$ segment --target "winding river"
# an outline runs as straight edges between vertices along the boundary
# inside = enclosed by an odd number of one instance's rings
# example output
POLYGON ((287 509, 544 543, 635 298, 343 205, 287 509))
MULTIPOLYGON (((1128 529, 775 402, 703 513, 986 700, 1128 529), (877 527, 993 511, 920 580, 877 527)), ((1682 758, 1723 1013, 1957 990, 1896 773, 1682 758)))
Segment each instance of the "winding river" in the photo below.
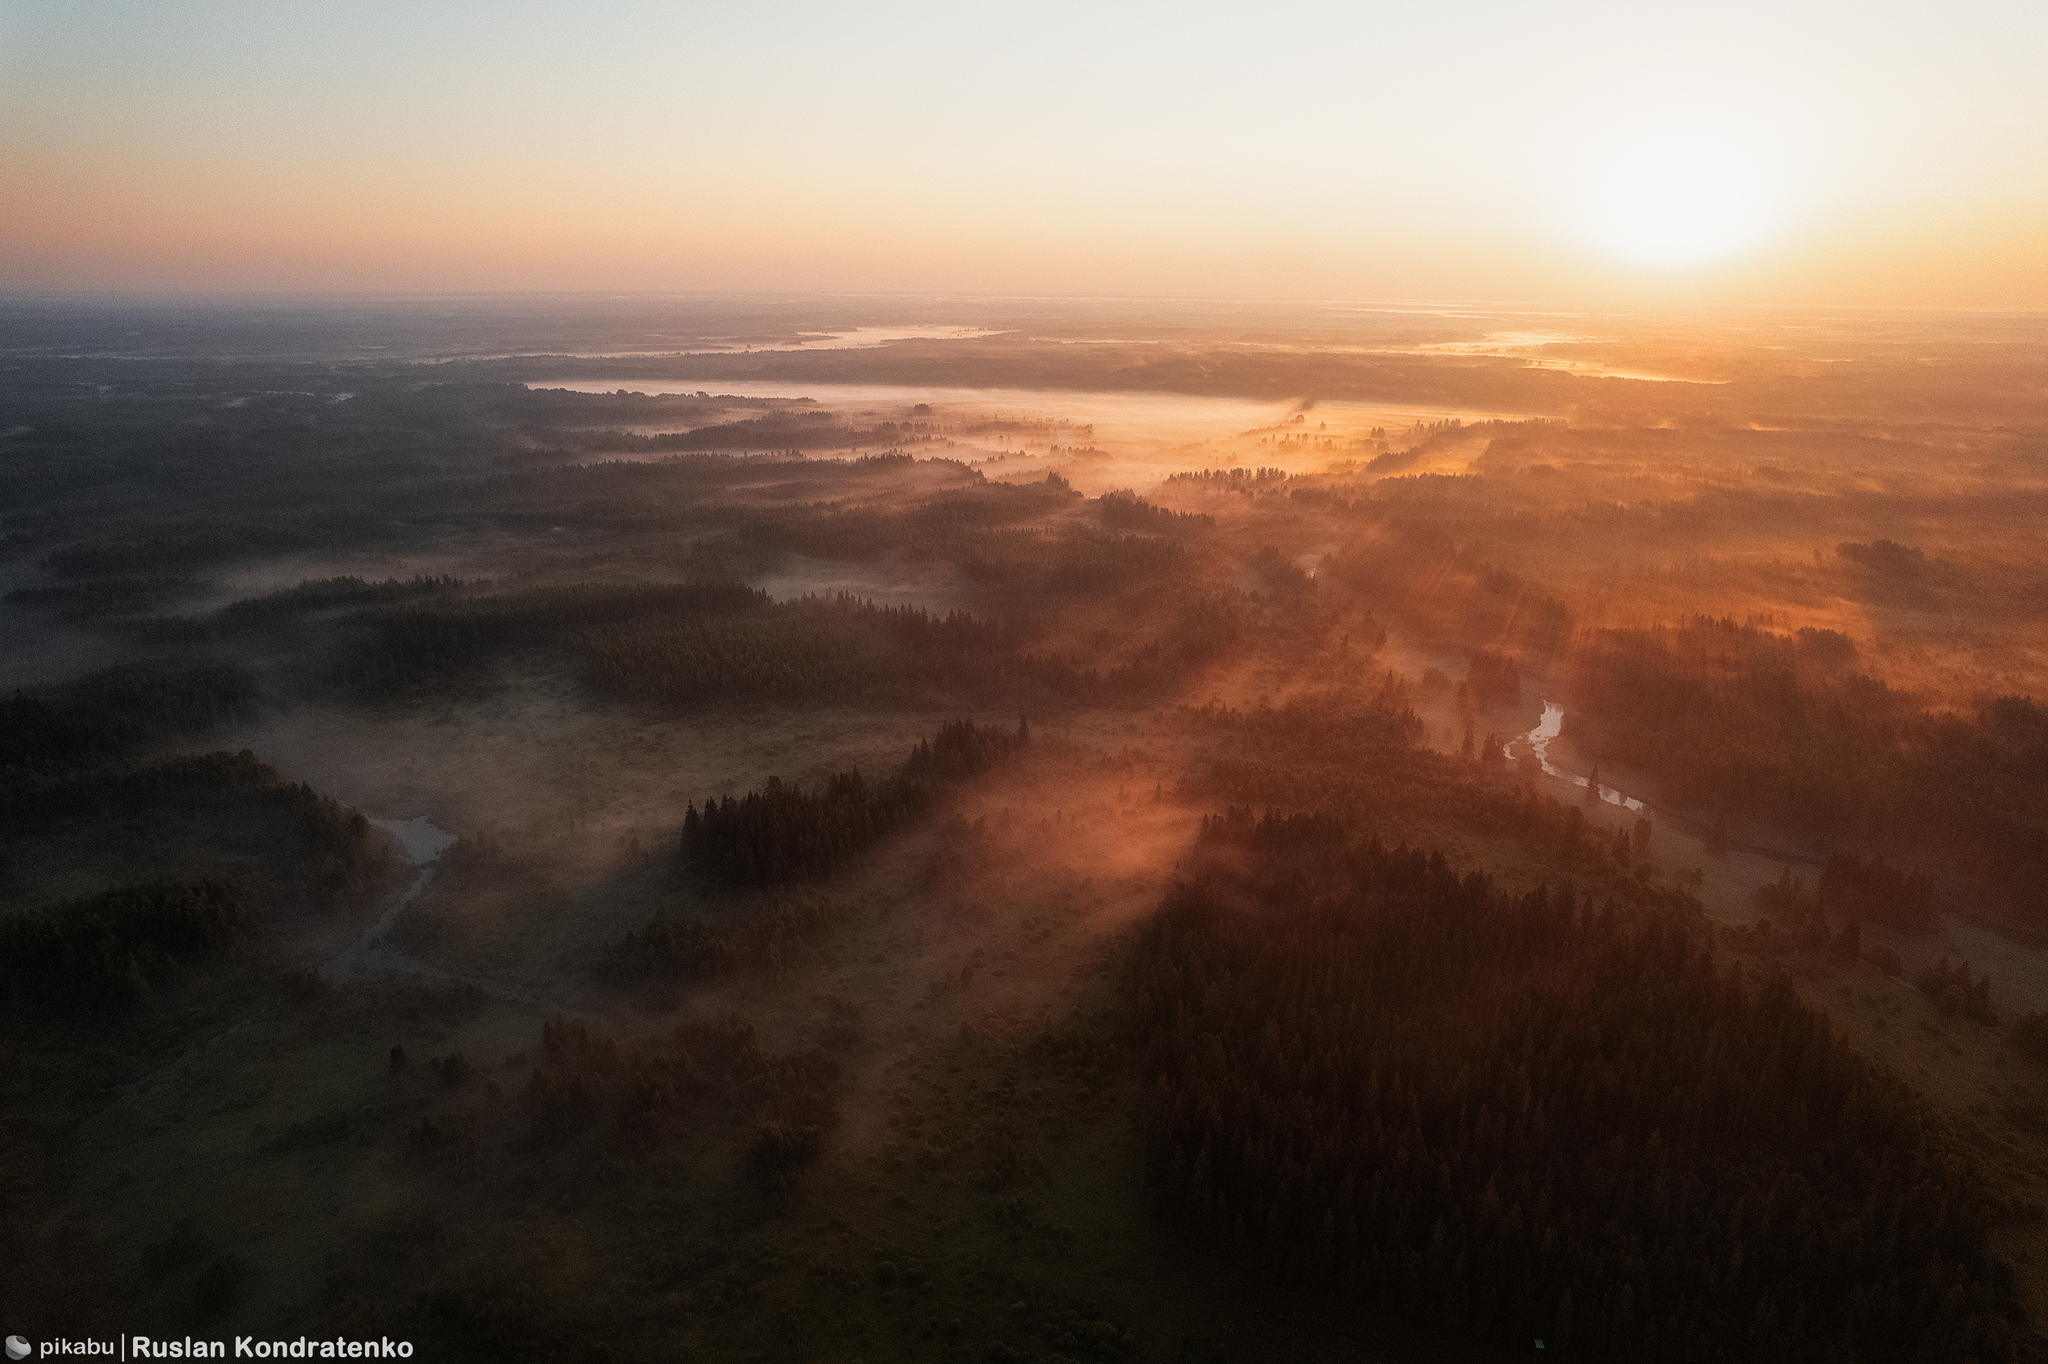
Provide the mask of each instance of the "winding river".
POLYGON ((412 881, 363 933, 334 954, 322 967, 322 975, 336 983, 347 983, 389 974, 442 974, 387 941, 388 934, 400 913, 424 891, 432 878, 433 864, 456 838, 422 816, 404 820, 370 818, 370 824, 395 836, 408 863, 418 869, 412 881))
MULTIPOLYGON (((1588 788, 1591 784, 1589 777, 1574 776, 1554 766, 1547 758, 1548 743, 1560 736, 1565 712, 1563 708, 1545 700, 1543 716, 1538 725, 1525 735, 1545 774, 1567 780, 1581 788, 1588 788)), ((1600 800, 1638 813, 1647 809, 1642 801, 1624 795, 1616 789, 1602 784, 1596 792, 1600 800)))

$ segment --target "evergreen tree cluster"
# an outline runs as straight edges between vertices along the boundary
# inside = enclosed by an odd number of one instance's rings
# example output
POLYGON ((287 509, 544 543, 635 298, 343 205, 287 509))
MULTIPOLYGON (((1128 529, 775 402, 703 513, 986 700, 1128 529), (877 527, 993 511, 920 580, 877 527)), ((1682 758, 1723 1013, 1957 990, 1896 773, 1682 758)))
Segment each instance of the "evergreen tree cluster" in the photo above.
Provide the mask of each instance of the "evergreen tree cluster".
MULTIPOLYGON (((1567 733, 1594 757, 1655 773, 1668 802, 1710 811, 1751 810, 1761 819, 1847 841, 1906 849, 1920 859, 1956 859, 2007 890, 2038 926, 2048 915, 2048 712, 2028 697, 1997 697, 1971 717, 1929 712, 1916 698, 1853 670, 1854 645, 1833 632, 1808 630, 1786 635, 1701 616, 1676 629, 1602 631, 1588 643, 1576 661, 1567 733)), ((1866 916, 1902 915, 1901 928, 1921 914, 1918 883, 1869 877, 1839 877, 1845 896, 1872 903, 1866 916)))
POLYGON ((833 503, 750 510, 736 522, 742 540, 762 549, 866 560, 888 557, 909 548, 920 558, 1040 555, 1058 546, 1059 539, 1021 525, 1068 504, 1076 495, 1065 481, 1052 474, 1047 481, 1027 484, 977 482, 976 486, 899 510, 833 503))
POLYGON ((1752 895, 1757 908, 1792 931, 1790 946, 1804 950, 1829 949, 1845 960, 1854 960, 1860 950, 1862 924, 1867 920, 1906 933, 1926 933, 1935 926, 1931 882, 1924 874, 1899 872, 1887 866, 1880 856, 1867 863, 1850 854, 1834 854, 1827 860, 1816 887, 1811 889, 1786 866, 1777 880, 1760 885, 1752 895))
POLYGON ((1150 503, 1129 492, 1110 492, 1098 499, 1102 524, 1110 529, 1172 534, 1212 530, 1215 524, 1214 516, 1204 513, 1179 512, 1150 503))
POLYGON ((210 584, 187 577, 153 576, 122 576, 11 590, 3 598, 10 604, 54 608, 60 619, 78 623, 106 622, 153 614, 171 603, 204 591, 210 584))
POLYGON ((238 884, 220 880, 161 881, 113 889, 37 912, 0 918, 0 1003, 54 1006, 131 1005, 183 965, 225 948, 253 922, 253 914, 238 884))
POLYGON ((730 696, 784 700, 818 700, 905 686, 975 689, 996 685, 1010 652, 1005 630, 960 611, 938 616, 922 608, 881 606, 841 593, 829 598, 809 597, 768 605, 758 613, 728 614, 676 626, 644 622, 591 631, 580 645, 587 675, 599 692, 619 696, 683 703, 730 696))
POLYGON ((2007 1040, 2022 1054, 2038 1064, 2048 1065, 2048 1013, 2034 1011, 2018 1016, 2007 1026, 2007 1040))
POLYGON ((363 606, 388 606, 454 591, 465 586, 464 581, 447 575, 417 575, 410 579, 389 578, 371 582, 353 574, 322 579, 304 579, 297 586, 260 596, 235 601, 220 611, 220 623, 227 628, 253 628, 313 612, 363 606))
MULTIPOLYGON (((924 698, 935 692, 1027 701, 1044 698, 1092 704, 1151 696, 1180 682, 1189 670, 1219 658, 1238 642, 1238 613, 1227 599, 1199 598, 1182 605, 1161 636, 1138 645, 1121 661, 1104 668, 1075 655, 1035 652, 1020 629, 957 610, 940 615, 920 607, 881 605, 840 593, 778 602, 764 610, 670 625, 647 621, 588 631, 576 645, 592 685, 603 694, 684 704, 726 697, 816 701, 896 694, 924 698)), ((1076 559, 1067 566, 1078 578, 1120 579, 1124 566, 1076 559)))
POLYGON ((663 984, 736 972, 758 972, 774 976, 815 959, 817 945, 848 918, 844 904, 808 895, 781 897, 728 926, 714 927, 698 919, 676 914, 662 915, 629 932, 611 946, 598 970, 600 975, 616 983, 632 985, 663 984))
POLYGON ((1946 1015, 1959 1015, 1995 1027, 1999 1021, 1990 1003, 1990 981, 1988 975, 1974 977, 1967 960, 1953 967, 1945 956, 1939 962, 1920 973, 1915 980, 1916 988, 1934 1003, 1939 1011, 1946 1015))
POLYGON ((1348 544, 1322 576, 1371 600, 1374 608, 1411 633, 1434 639, 1484 640, 1521 661, 1519 668, 1555 655, 1573 639, 1571 609, 1515 573, 1481 559, 1479 547, 1513 534, 1512 526, 1463 524, 1471 509, 1441 494, 1454 491, 1461 480, 1423 476, 1379 483, 1373 500, 1349 500, 1328 489, 1294 489, 1289 498, 1305 510, 1354 518, 1379 532, 1348 544), (1470 533, 1462 549, 1450 528, 1470 533))
POLYGON ((1283 468, 1262 466, 1255 469, 1235 468, 1179 472, 1168 476, 1167 482, 1182 482, 1220 486, 1232 490, 1240 490, 1255 486, 1283 483, 1291 476, 1283 468))
POLYGON ((540 1062, 532 1069, 522 1098, 529 1140, 540 1148, 556 1148, 581 1140, 631 1153, 646 1153, 671 1137, 686 1114, 716 1104, 743 1123, 742 1146, 752 1172, 773 1187, 816 1158, 839 1119, 839 1060, 823 1045, 775 1055, 764 1050, 752 1025, 736 1015, 687 1018, 664 1039, 622 1040, 596 1031, 581 1020, 557 1014, 543 1024, 540 1062))
POLYGON ((754 419, 703 426, 687 431, 669 431, 646 434, 616 429, 586 430, 547 427, 529 428, 527 434, 558 449, 583 452, 630 452, 634 453, 754 451, 789 457, 790 462, 803 462, 805 450, 841 450, 889 446, 929 439, 908 429, 909 424, 883 422, 864 428, 836 421, 834 414, 818 410, 799 413, 777 412, 754 419))
POLYGON ((575 643, 607 628, 694 625, 708 618, 765 611, 771 604, 766 594, 737 584, 633 584, 562 586, 438 603, 404 604, 365 611, 356 618, 353 642, 321 672, 324 686, 371 691, 390 689, 432 677, 458 675, 514 650, 575 643))
POLYGON ((215 875, 249 880, 252 893, 263 899, 275 891, 321 911, 331 910, 381 884, 391 869, 392 856, 363 815, 302 783, 288 783, 246 749, 239 753, 217 752, 146 761, 130 756, 73 765, 0 768, 0 870, 15 853, 52 838, 88 849, 116 828, 119 843, 173 839, 181 850, 180 866, 212 869, 215 875))
POLYGON ((896 775, 869 782, 857 770, 836 774, 814 791, 771 777, 763 789, 688 807, 682 827, 682 848, 693 864, 716 881, 739 889, 818 879, 931 811, 945 783, 976 774, 1029 743, 1029 723, 1021 720, 1015 732, 1000 731, 962 720, 946 723, 932 740, 921 741, 896 775))
POLYGON ((1518 664, 1513 657, 1499 650, 1481 650, 1474 653, 1469 664, 1467 682, 1472 699, 1481 704, 1510 703, 1520 699, 1522 689, 1518 664))
POLYGON ((1243 711, 1222 707, 1184 708, 1180 719, 1194 729, 1217 732, 1229 747, 1181 789, 1230 805, 1246 821, 1260 808, 1337 810, 1410 839, 1434 839, 1446 825, 1489 838, 1514 838, 1547 866, 1563 869, 1632 904, 1695 909, 1685 877, 1664 875, 1626 829, 1609 830, 1589 816, 1586 802, 1562 800, 1535 789, 1500 760, 1497 735, 1472 764, 1414 745, 1422 727, 1391 674, 1379 696, 1365 707, 1345 698, 1299 697, 1282 707, 1243 711))
POLYGON ((1905 933, 1931 932, 1935 918, 1932 902, 1932 882, 1923 872, 1891 869, 1880 854, 1866 863, 1853 854, 1831 854, 1817 882, 1817 909, 1823 914, 1884 925, 1905 933))
POLYGON ((91 673, 66 684, 30 692, 18 691, 0 701, 0 774, 19 767, 43 772, 121 753, 151 739, 208 728, 254 715, 261 699, 255 673, 237 662, 200 658, 125 664, 91 673))
POLYGON ((1174 540, 1135 534, 1072 534, 1059 539, 1059 554, 1044 578, 1045 589, 1058 593, 1114 594, 1141 583, 1156 582, 1185 572, 1188 553, 1174 540))
POLYGON ((2033 1359, 2007 1272, 1986 1247, 1994 1209, 1978 1180, 1941 1146, 1922 1105, 1898 1079, 1842 1046, 1781 976, 1758 978, 1717 966, 1701 932, 1683 916, 1597 909, 1564 888, 1509 895, 1423 851, 1348 844, 1333 820, 1240 814, 1205 827, 1206 865, 1139 931, 1124 986, 1132 1039, 1150 1091, 1145 1133, 1147 1188, 1156 1213, 1194 1242, 1277 1278, 1522 1344, 1535 1337, 1590 1358, 1629 1361, 2033 1359))

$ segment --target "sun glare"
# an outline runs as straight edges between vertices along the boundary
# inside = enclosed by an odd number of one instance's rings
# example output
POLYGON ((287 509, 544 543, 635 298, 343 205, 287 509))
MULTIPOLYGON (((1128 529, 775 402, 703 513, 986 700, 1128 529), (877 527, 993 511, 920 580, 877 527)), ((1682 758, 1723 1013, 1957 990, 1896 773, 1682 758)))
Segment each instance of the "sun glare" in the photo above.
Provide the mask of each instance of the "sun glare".
POLYGON ((1732 254, 1755 243, 1769 227, 1758 167, 1726 147, 1671 141, 1640 146, 1612 167, 1589 224, 1598 242, 1613 253, 1644 264, 1667 266, 1700 265, 1732 254))

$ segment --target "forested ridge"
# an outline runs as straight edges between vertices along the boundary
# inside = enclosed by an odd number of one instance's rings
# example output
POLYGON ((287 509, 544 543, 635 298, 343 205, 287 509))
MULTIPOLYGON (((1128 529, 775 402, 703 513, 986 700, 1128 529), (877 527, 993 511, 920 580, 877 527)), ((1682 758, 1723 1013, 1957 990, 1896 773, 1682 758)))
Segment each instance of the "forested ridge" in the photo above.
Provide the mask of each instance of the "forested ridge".
POLYGON ((1147 1194, 1156 1213, 1195 1243, 1266 1275, 1523 1346, 1534 1337, 1589 1358, 1623 1360, 2013 1360, 2039 1357, 1987 1235, 2002 1210, 1971 1169, 1947 1149, 1923 1103, 1890 1072, 1844 1047, 1783 978, 1718 965, 1702 930, 1685 915, 1594 906, 1564 886, 1511 895, 1423 850, 1351 842, 1333 818, 1271 815, 1208 822, 1196 871, 1137 934, 1122 987, 1131 1040, 1143 1068, 1147 1194))

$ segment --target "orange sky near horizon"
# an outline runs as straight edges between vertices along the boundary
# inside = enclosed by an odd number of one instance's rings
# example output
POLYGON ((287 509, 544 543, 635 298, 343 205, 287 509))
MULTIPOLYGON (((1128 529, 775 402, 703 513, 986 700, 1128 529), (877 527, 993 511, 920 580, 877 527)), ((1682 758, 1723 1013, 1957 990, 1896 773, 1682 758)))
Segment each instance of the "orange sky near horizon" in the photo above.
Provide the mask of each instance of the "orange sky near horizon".
POLYGON ((2048 299, 2048 7, 1982 0, 1934 14, 1901 4, 1739 4, 1685 14, 1580 0, 1540 8, 1480 2, 1414 11, 1297 3, 1265 7, 1053 4, 1002 15, 924 4, 706 6, 293 4, 0 0, 0 288, 203 290, 821 289, 1004 293, 1149 293, 2040 308, 2048 299))

